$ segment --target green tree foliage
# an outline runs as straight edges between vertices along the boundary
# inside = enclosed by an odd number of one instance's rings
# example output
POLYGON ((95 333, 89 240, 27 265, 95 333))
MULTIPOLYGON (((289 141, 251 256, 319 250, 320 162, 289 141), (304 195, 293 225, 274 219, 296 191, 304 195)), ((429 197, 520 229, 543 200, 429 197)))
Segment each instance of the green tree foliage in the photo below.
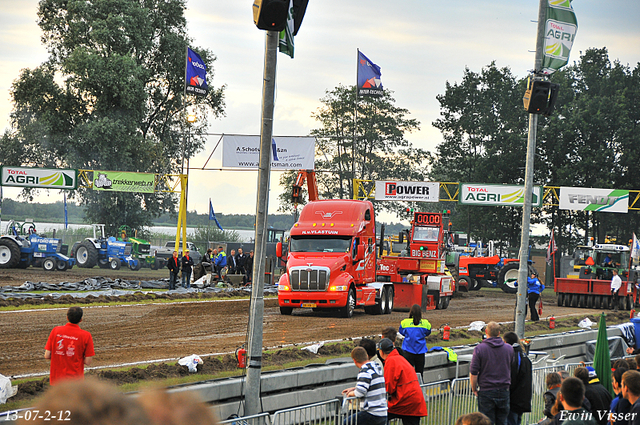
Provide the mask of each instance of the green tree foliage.
MULTIPOLYGON (((311 135, 316 137, 316 166, 319 195, 321 199, 351 198, 353 193, 353 163, 355 158, 355 177, 364 180, 377 180, 392 179, 422 181, 426 176, 425 159, 428 155, 424 150, 413 147, 405 137, 406 134, 419 129, 419 121, 408 117, 410 111, 396 106, 391 90, 385 90, 384 95, 378 98, 370 97, 357 99, 357 129, 356 126, 356 106, 355 86, 347 87, 340 85, 327 93, 321 100, 323 105, 312 115, 320 124, 320 128, 312 130, 311 135), (356 141, 355 156, 353 151, 354 137, 356 141)), ((280 211, 292 211, 291 192, 287 191, 279 196, 280 211)), ((282 174, 280 184, 289 189, 295 180, 295 171, 282 174)), ((405 207, 399 203, 380 203, 380 207, 386 210, 399 212, 405 207)))
MULTIPOLYGON (((223 114, 224 87, 213 88, 213 65, 216 57, 207 50, 197 49, 208 66, 209 95, 203 98, 187 97, 186 104, 199 111, 200 121, 188 129, 183 112, 185 51, 190 42, 186 32, 185 0, 91 0, 43 0, 39 2, 38 23, 43 32, 42 39, 50 54, 48 61, 36 68, 24 70, 13 84, 12 93, 14 108, 12 115, 13 131, 1 138, 2 164, 161 173, 178 172, 184 143, 185 155, 189 158, 203 147, 207 116, 217 117, 223 114), (188 130, 192 135, 186 143, 185 136, 188 130)), ((135 228, 151 225, 152 218, 175 208, 176 196, 169 193, 142 194, 138 193, 106 193, 83 189, 78 192, 88 222, 105 222, 111 231, 124 222, 135 228)))
MULTIPOLYGON (((580 61, 552 75, 552 81, 560 83, 560 93, 555 110, 551 117, 539 116, 535 163, 534 185, 630 189, 640 189, 637 177, 640 165, 640 113, 636 105, 640 95, 640 66, 632 70, 616 61, 612 64, 605 49, 589 49, 580 57, 580 61)), ((466 69, 462 81, 454 84, 447 83, 445 93, 437 97, 441 104, 441 117, 433 123, 442 133, 444 141, 439 145, 431 163, 433 180, 478 183, 524 184, 524 172, 528 131, 528 115, 523 108, 522 99, 526 84, 526 79, 516 79, 508 68, 498 68, 492 63, 477 73, 466 69)), ((608 236, 616 237, 619 243, 625 243, 638 228, 640 218, 635 210, 622 214, 563 211, 554 206, 541 210, 533 208, 533 222, 542 221, 555 230, 556 239, 560 247, 568 251, 591 235, 601 243, 608 236)), ((513 247, 519 244, 522 209, 507 207, 483 207, 455 205, 453 217, 454 229, 469 231, 475 239, 502 241, 513 247)))

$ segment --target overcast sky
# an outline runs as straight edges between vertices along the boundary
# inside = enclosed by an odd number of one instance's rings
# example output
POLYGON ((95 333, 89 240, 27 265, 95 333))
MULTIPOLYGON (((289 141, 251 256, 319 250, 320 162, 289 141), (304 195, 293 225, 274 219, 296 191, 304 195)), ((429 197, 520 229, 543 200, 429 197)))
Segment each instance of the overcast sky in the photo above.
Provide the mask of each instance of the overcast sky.
MULTIPOLYGON (((533 66, 538 0, 476 0, 448 1, 408 0, 397 2, 374 0, 310 0, 300 31, 295 40, 295 60, 279 53, 278 58, 274 135, 303 136, 318 126, 310 115, 320 106, 319 98, 339 84, 353 85, 356 78, 356 52, 358 48, 382 69, 382 81, 385 89, 393 90, 398 106, 409 109, 412 117, 420 121, 421 130, 407 136, 414 146, 432 150, 441 140, 440 132, 430 125, 441 113, 435 96, 444 93, 446 82, 455 83, 461 80, 465 67, 477 72, 494 60, 499 67, 509 67, 515 76, 524 77, 533 66)), ((253 26, 251 0, 187 0, 188 34, 194 39, 194 46, 208 48, 217 55, 209 85, 226 85, 226 117, 211 122, 209 133, 259 134, 265 33, 253 26)), ((591 47, 607 47, 611 59, 617 59, 633 68, 640 60, 640 2, 636 0, 573 0, 578 22, 578 29, 570 60, 578 60, 582 52, 591 47)), ((8 128, 11 108, 9 88, 21 69, 37 67, 48 55, 40 42, 41 31, 36 24, 37 0, 0 1, 0 129, 8 128)), ((219 171, 191 171, 189 209, 206 214, 210 197, 217 213, 255 213, 257 172, 219 171)), ((272 173, 269 212, 277 210, 277 195, 290 189, 277 186, 279 173, 272 173)), ((211 135, 204 151, 190 162, 192 167, 203 165, 220 136, 211 135)), ((40 202, 52 202, 63 199, 57 191, 38 197, 40 202)), ((219 147, 208 166, 219 166, 222 160, 219 147)), ((4 188, 4 198, 17 199, 17 189, 4 188)))

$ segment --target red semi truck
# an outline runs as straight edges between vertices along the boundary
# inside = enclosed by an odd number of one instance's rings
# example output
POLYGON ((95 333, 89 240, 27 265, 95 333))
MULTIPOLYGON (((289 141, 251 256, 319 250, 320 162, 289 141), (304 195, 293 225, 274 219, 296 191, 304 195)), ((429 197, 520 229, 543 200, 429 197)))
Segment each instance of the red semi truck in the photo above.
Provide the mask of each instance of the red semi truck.
MULTIPOLYGON (((342 317, 352 317, 355 307, 364 307, 365 312, 373 314, 389 314, 394 307, 407 309, 414 303, 421 304, 424 309, 445 308, 453 291, 452 277, 444 275, 443 235, 441 214, 439 224, 431 224, 431 238, 435 235, 436 241, 418 239, 407 257, 376 257, 376 229, 373 205, 370 201, 348 200, 315 200, 305 205, 298 221, 291 229, 288 249, 286 273, 281 276, 278 286, 278 298, 281 314, 290 315, 294 308, 337 309, 342 317)), ((422 226, 412 226, 411 237, 416 238, 416 232, 423 232, 422 226)), ((282 246, 280 243, 276 249, 278 257, 282 257, 282 246)))

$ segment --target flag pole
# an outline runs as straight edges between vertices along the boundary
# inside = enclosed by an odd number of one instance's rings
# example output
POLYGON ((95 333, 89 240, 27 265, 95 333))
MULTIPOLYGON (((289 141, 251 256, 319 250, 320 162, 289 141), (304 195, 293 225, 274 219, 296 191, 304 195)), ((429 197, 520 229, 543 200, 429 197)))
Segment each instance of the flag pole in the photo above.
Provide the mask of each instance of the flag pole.
POLYGON ((357 128, 357 124, 358 116, 357 118, 358 96, 358 81, 359 63, 360 57, 359 48, 357 48, 357 59, 356 74, 355 97, 355 102, 354 107, 355 111, 354 118, 354 133, 353 137, 352 158, 352 183, 351 181, 352 189, 352 195, 353 199, 357 199, 357 195, 355 191, 356 169, 356 150, 357 128))

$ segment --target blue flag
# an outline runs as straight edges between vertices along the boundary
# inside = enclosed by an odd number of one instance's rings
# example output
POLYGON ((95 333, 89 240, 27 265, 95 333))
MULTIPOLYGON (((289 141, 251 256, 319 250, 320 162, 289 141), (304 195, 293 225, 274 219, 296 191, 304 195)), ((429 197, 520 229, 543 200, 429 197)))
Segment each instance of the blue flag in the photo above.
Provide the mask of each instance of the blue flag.
POLYGON ((208 88, 206 80, 207 73, 206 70, 206 66, 199 55, 189 48, 187 48, 186 77, 186 86, 185 91, 192 94, 204 96, 207 94, 208 88))
POLYGON ((221 226, 215 215, 215 213, 212 206, 211 200, 210 199, 209 212, 209 221, 214 220, 217 226, 220 230, 224 231, 224 230, 221 226))
POLYGON ((369 60, 363 53, 358 50, 357 82, 358 97, 367 96, 383 96, 383 87, 381 81, 381 68, 369 60))

